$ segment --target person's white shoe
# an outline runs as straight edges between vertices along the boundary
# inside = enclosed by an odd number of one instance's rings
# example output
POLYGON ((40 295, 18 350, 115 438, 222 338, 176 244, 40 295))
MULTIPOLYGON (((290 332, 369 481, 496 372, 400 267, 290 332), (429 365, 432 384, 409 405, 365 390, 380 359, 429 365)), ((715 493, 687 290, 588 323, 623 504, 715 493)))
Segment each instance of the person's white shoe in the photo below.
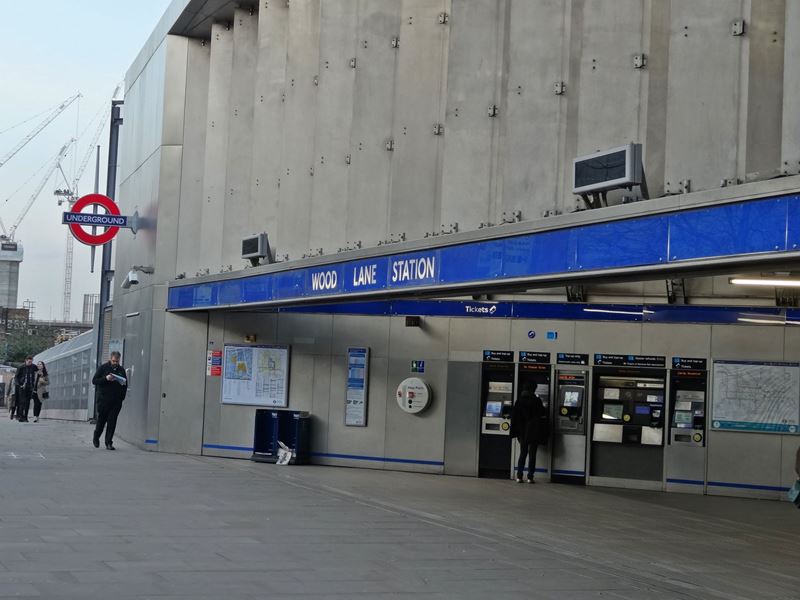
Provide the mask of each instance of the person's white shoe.
POLYGON ((516 477, 516 480, 514 480, 518 483, 522 483, 522 478, 520 477, 516 477))
POLYGON ((34 422, 38 422, 39 421, 39 417, 34 417, 34 422))

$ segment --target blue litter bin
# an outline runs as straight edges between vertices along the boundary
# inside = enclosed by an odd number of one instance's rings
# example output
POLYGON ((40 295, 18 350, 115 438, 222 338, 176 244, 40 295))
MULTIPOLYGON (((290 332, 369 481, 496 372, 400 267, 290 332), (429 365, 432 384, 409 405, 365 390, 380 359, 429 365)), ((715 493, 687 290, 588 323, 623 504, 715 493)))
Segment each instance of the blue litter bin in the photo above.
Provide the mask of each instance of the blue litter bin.
POLYGON ((255 418, 254 439, 254 450, 251 459, 258 462, 276 463, 278 459, 279 441, 288 447, 292 452, 291 465, 308 464, 310 457, 310 417, 307 412, 272 409, 257 409, 255 418))

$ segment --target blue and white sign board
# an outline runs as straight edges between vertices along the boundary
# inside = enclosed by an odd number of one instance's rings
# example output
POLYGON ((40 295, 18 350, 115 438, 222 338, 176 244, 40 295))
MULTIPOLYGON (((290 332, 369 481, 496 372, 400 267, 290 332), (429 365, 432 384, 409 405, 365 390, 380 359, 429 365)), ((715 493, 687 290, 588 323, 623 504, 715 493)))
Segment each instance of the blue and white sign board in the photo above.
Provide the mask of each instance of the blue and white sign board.
POLYGON ((285 408, 288 404, 289 362, 289 346, 251 345, 233 345, 225 344, 223 358, 222 403, 285 408))
POLYGON ((345 426, 367 427, 368 388, 369 364, 369 348, 359 347, 352 347, 347 349, 347 381, 345 405, 345 426))
MULTIPOLYGON (((555 280, 564 275, 637 267, 654 267, 728 257, 746 258, 755 255, 783 260, 794 258, 800 250, 800 195, 786 195, 710 207, 682 209, 670 214, 658 214, 517 235, 510 237, 447 245, 432 249, 344 261, 310 267, 300 267, 254 275, 244 274, 213 281, 172 283, 169 290, 168 310, 197 310, 259 304, 288 304, 317 299, 362 299, 369 296, 391 297, 416 291, 431 292, 441 288, 471 290, 506 283, 524 286, 525 281, 542 278, 555 280)), ((503 303, 468 302, 460 305, 464 317, 508 318, 508 305, 503 303)))
POLYGON ((712 429, 798 434, 800 425, 800 363, 720 361, 713 361, 712 429))
POLYGON ((62 224, 74 224, 90 226, 130 228, 129 222, 130 218, 127 216, 99 213, 98 214, 77 212, 66 212, 62 214, 62 224))

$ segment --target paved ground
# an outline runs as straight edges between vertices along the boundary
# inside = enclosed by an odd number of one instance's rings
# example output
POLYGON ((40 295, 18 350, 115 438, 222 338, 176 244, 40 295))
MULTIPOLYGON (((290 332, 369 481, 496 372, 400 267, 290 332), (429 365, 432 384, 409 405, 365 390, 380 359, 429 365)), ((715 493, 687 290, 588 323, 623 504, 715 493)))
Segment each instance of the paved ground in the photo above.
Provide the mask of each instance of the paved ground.
POLYGON ((530 486, 506 482, 327 467, 282 467, 239 461, 148 453, 119 442, 117 452, 91 448, 89 425, 50 422, 28 425, 2 420, 0 432, 0 597, 139 599, 337 598, 580 599, 779 599, 800 598, 800 512, 786 503, 608 490, 541 484, 530 486))

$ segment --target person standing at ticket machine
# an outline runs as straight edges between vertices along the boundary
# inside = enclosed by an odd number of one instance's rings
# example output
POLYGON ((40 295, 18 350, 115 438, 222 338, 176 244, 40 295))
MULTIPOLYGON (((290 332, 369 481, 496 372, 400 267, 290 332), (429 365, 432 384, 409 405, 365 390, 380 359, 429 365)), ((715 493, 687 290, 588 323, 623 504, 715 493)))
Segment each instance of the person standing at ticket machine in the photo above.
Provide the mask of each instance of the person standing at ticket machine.
POLYGON ((542 400, 529 389, 522 389, 513 408, 511 422, 511 436, 517 438, 520 445, 520 449, 516 475, 516 482, 521 483, 526 461, 528 458, 528 468, 527 483, 535 483, 534 477, 538 444, 546 442, 547 435, 546 424, 546 412, 542 400))

